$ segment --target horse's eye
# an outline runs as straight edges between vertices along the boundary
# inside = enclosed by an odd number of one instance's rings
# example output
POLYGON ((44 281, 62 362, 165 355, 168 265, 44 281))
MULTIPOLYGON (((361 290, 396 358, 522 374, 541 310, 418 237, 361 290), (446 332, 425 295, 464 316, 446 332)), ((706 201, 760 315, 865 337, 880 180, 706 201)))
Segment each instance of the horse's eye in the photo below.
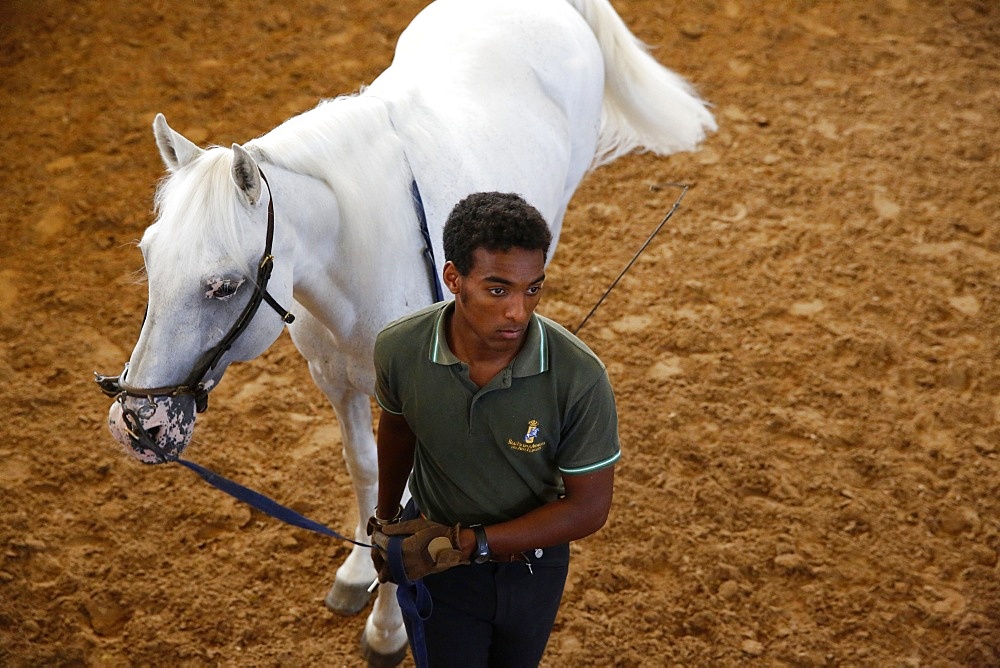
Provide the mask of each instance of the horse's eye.
POLYGON ((226 301, 236 294, 245 279, 236 280, 232 279, 215 278, 206 283, 206 287, 205 298, 226 301))

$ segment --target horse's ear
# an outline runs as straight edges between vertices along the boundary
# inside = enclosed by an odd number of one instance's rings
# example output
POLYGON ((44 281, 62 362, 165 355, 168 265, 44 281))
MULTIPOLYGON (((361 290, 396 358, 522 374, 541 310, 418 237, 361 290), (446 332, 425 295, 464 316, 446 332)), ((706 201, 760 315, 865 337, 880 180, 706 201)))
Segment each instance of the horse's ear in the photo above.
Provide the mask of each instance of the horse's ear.
POLYGON ((243 147, 234 143, 232 147, 233 155, 233 162, 231 175, 234 183, 243 194, 249 206, 254 206, 260 201, 261 191, 261 178, 259 170, 255 161, 243 147))
POLYGON ((199 156, 203 151, 196 145, 170 128, 163 114, 157 113, 153 123, 153 131, 160 154, 168 170, 174 173, 199 156))

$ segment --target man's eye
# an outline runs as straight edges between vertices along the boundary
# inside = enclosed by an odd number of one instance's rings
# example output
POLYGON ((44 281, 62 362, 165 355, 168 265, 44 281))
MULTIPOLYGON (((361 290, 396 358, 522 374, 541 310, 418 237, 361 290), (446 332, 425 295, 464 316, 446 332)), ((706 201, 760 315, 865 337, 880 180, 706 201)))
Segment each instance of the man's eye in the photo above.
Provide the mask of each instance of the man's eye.
POLYGON ((532 296, 539 294, 542 290, 542 286, 538 285, 540 286, 533 286, 527 290, 528 294, 532 296))
POLYGON ((500 288, 498 287, 496 288, 491 288, 489 291, 492 295, 497 296, 503 296, 506 292, 504 288, 500 288))
POLYGON ((205 298, 223 301, 227 301, 236 294, 240 286, 244 283, 245 279, 238 280, 217 278, 210 281, 206 284, 205 298))

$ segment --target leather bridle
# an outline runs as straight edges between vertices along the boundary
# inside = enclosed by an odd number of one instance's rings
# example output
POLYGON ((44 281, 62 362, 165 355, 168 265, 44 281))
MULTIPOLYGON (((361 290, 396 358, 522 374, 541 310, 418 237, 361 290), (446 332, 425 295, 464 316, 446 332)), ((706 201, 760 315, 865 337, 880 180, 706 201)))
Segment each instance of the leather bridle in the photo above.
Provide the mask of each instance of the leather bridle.
POLYGON ((107 376, 95 373, 95 380, 106 395, 117 399, 121 402, 129 431, 140 441, 151 440, 141 425, 138 414, 126 408, 124 402, 126 397, 145 397, 151 401, 155 397, 172 397, 190 395, 194 397, 197 413, 207 410, 209 389, 204 382, 205 376, 216 367, 223 356, 247 328, 263 301, 272 307, 286 324, 294 322, 294 315, 279 305, 266 288, 272 271, 274 258, 271 252, 274 233, 274 217, 273 194, 266 178, 258 166, 258 171, 268 190, 268 215, 265 248, 258 266, 253 294, 234 324, 219 342, 200 357, 186 381, 179 385, 150 388, 140 388, 127 383, 128 362, 119 376, 107 376))

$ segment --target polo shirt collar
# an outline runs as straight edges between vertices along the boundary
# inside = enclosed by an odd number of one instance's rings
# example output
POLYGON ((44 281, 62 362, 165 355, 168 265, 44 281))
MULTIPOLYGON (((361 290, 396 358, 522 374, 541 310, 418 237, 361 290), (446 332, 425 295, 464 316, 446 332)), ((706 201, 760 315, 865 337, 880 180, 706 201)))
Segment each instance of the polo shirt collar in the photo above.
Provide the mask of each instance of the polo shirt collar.
MULTIPOLYGON (((546 372, 549 367, 549 355, 547 333, 538 315, 533 313, 528 325, 526 339, 523 346, 512 363, 513 377, 524 377, 546 372)), ((454 302, 450 301, 439 310, 433 330, 428 357, 431 362, 446 366, 461 363, 448 346, 446 334, 447 317, 455 310, 454 302)))

